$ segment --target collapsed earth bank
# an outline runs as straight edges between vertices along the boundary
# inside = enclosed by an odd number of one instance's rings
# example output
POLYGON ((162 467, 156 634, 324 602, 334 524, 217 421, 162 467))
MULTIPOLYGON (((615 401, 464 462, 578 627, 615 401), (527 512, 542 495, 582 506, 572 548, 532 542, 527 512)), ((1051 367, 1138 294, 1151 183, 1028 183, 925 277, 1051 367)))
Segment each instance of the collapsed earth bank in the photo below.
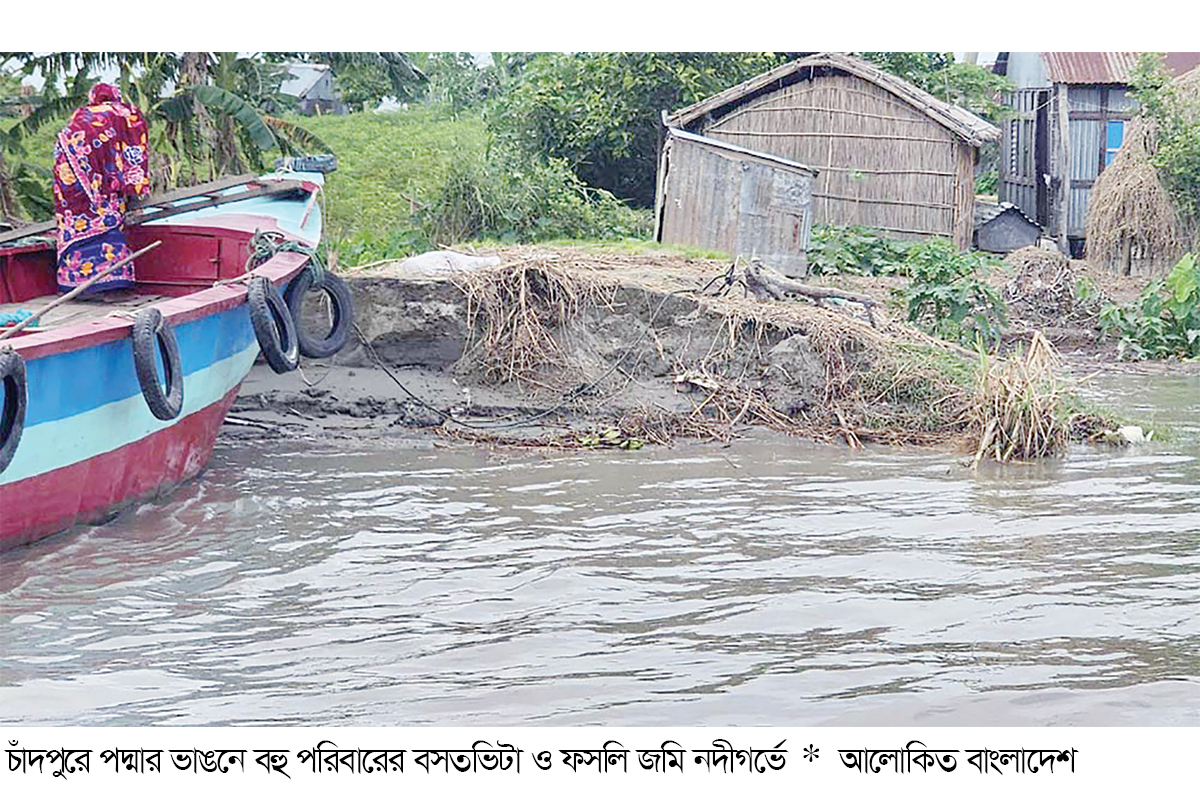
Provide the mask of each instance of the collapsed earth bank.
POLYGON ((833 287, 829 298, 787 291, 793 285, 756 281, 750 265, 657 252, 632 256, 574 249, 510 248, 482 258, 432 254, 347 275, 357 322, 347 347, 331 359, 305 362, 300 370, 278 377, 259 364, 244 385, 224 431, 228 436, 401 436, 520 445, 635 448, 680 437, 726 440, 752 425, 856 446, 865 441, 917 444, 956 442, 965 450, 995 449, 997 458, 1022 458, 1052 451, 1070 439, 1094 437, 1111 423, 1075 407, 1057 379, 1065 372, 1056 351, 1038 336, 1022 359, 1000 361, 930 337, 901 319, 901 310, 889 307, 886 286, 833 287), (1015 392, 1029 419, 1012 419, 1012 399, 986 397, 988 392, 1015 392))

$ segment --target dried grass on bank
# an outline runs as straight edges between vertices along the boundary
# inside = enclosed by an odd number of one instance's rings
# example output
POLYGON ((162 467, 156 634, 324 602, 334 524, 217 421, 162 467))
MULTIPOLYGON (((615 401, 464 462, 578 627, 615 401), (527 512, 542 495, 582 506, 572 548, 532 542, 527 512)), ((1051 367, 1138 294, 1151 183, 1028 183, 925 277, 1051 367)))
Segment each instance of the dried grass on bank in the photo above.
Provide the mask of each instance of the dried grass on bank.
POLYGON ((1069 440, 1071 427, 1062 413, 1067 397, 1066 391, 1058 377, 1061 370, 1061 358, 1050 343, 1039 333, 1034 333, 1025 357, 991 361, 983 358, 970 415, 972 432, 976 439, 974 465, 988 455, 1000 462, 1038 458, 1063 452, 1069 440))
POLYGON ((1141 118, 1129 123, 1124 143, 1111 164, 1101 172, 1090 194, 1086 235, 1088 260, 1118 274, 1129 275, 1135 262, 1153 273, 1164 271, 1177 261, 1184 251, 1184 243, 1178 216, 1151 160, 1155 147, 1156 133, 1152 124, 1141 118))
MULTIPOLYGON (((681 437, 725 441, 752 425, 817 439, 842 440, 853 447, 865 442, 930 445, 969 435, 977 461, 985 457, 1008 461, 1060 452, 1069 432, 1061 421, 1067 391, 1057 383, 1058 358, 1050 344, 1037 334, 1024 359, 986 362, 973 391, 971 374, 978 355, 933 338, 901 322, 887 319, 876 329, 853 315, 794 301, 756 301, 735 291, 718 297, 696 291, 723 268, 719 262, 674 264, 668 270, 647 266, 645 258, 615 263, 607 257, 567 256, 524 250, 504 265, 459 276, 455 282, 468 298, 471 320, 478 333, 466 356, 492 380, 514 381, 545 389, 550 374, 568 375, 571 382, 590 379, 579 371, 580 353, 563 344, 572 326, 592 304, 611 306, 617 288, 644 288, 650 315, 671 295, 687 296, 699 306, 693 314, 717 316, 717 333, 705 357, 676 367, 676 387, 689 390, 690 412, 649 405, 617 413, 609 423, 623 438, 662 444, 681 437), (733 374, 727 369, 738 355, 764 354, 771 344, 793 334, 804 334, 823 360, 825 375, 813 408, 790 414, 773 404, 757 374, 733 374)), ((587 440, 558 432, 501 435, 460 432, 459 438, 505 444, 559 448, 587 448, 587 440)), ((629 343, 634 350, 656 347, 649 340, 629 343)), ((590 364, 592 376, 609 363, 590 364)))
POLYGON ((586 304, 609 304, 616 286, 585 266, 562 261, 548 255, 533 255, 495 267, 454 275, 454 283, 466 297, 468 326, 482 333, 468 347, 464 359, 478 366, 489 380, 504 382, 518 381, 538 385, 551 372, 569 372, 572 365, 559 335, 562 328, 575 318, 586 304))

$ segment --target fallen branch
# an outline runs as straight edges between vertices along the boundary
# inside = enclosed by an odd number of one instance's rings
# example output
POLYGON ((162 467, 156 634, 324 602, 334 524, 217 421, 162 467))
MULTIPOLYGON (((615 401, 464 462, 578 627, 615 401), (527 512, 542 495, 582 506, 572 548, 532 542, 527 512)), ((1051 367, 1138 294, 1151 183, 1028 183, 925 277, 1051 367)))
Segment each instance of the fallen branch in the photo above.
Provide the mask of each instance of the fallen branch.
POLYGON ((827 287, 812 286, 785 276, 781 273, 760 263, 752 262, 744 268, 744 279, 747 289, 759 300, 769 299, 783 300, 789 296, 799 295, 812 299, 818 303, 828 299, 840 299, 863 305, 872 328, 876 327, 873 311, 877 301, 867 296, 827 287))

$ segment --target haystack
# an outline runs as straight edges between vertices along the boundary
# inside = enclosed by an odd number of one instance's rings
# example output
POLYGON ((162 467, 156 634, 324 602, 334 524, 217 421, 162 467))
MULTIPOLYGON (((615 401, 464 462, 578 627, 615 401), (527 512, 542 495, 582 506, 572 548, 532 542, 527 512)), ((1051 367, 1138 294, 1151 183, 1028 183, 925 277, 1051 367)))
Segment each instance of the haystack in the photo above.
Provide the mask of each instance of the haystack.
POLYGON ((1194 123, 1200 123, 1200 67, 1196 67, 1174 79, 1178 98, 1183 106, 1188 117, 1188 121, 1194 123))
POLYGON ((1168 193, 1162 184, 1151 159, 1155 151, 1156 133, 1152 124, 1145 119, 1135 119, 1128 127, 1124 144, 1112 162, 1099 176, 1090 197, 1087 230, 1087 254, 1090 261, 1121 275, 1130 275, 1135 270, 1152 274, 1164 273, 1178 260, 1185 248, 1179 220, 1168 193))

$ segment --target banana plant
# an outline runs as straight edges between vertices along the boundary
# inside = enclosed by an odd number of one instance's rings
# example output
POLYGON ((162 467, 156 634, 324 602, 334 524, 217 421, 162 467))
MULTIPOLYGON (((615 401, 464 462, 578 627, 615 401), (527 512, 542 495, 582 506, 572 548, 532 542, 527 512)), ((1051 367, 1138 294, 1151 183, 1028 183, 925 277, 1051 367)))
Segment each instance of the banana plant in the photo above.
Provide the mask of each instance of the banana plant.
POLYGON ((41 195, 28 193, 35 170, 14 171, 31 160, 24 158, 22 141, 42 126, 59 121, 85 101, 96 70, 116 68, 120 74, 117 81, 125 97, 140 107, 150 123, 151 169, 157 189, 167 189, 252 169, 263 170, 265 154, 276 150, 285 155, 331 150, 317 135, 268 113, 287 108, 288 100, 277 91, 285 68, 233 53, 0 53, 0 64, 15 60, 24 74, 40 73, 45 80, 41 96, 27 98, 34 110, 0 136, 0 151, 11 155, 3 181, 10 192, 15 190, 27 212, 42 211, 49 197, 48 182, 41 195), (65 89, 60 93, 55 89, 61 82, 65 89))

